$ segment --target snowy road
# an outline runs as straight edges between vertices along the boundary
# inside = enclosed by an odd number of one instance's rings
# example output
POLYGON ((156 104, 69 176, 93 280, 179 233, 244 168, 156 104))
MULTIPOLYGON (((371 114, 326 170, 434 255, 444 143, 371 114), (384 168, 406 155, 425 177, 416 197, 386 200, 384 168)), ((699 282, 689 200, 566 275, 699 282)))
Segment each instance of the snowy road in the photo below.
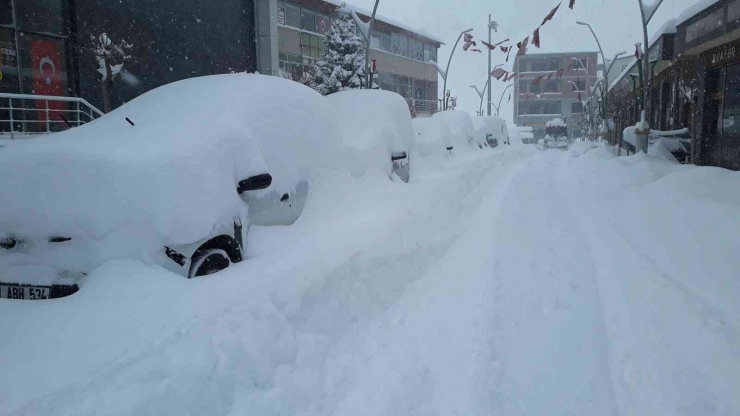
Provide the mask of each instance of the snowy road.
MULTIPOLYGON (((81 293, 54 303, 0 302, 0 414, 95 415, 99 414, 318 415, 740 415, 740 308, 737 304, 740 286, 734 274, 740 264, 730 249, 740 243, 738 220, 725 223, 727 245, 703 251, 722 215, 737 218, 740 201, 734 196, 703 202, 678 197, 670 181, 685 183, 706 172, 643 157, 613 158, 603 148, 540 152, 532 146, 507 146, 427 166, 409 185, 368 178, 328 176, 317 186, 303 215, 294 226, 254 229, 250 236, 250 260, 210 278, 190 282, 136 262, 112 262, 95 271, 81 293), (701 224, 674 229, 671 216, 683 217, 698 207, 714 215, 701 224)), ((723 177, 728 186, 738 185, 736 177, 723 177)))

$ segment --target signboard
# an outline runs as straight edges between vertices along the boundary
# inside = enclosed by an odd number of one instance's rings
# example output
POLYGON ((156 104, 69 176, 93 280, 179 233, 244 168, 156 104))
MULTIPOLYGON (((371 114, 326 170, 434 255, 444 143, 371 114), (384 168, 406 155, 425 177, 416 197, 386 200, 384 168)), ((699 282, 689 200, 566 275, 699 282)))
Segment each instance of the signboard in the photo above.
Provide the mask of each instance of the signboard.
POLYGON ((708 52, 709 65, 714 66, 722 66, 727 65, 733 63, 740 58, 739 49, 737 43, 725 45, 715 49, 708 52))
MULTIPOLYGON (((546 127, 546 122, 526 122, 522 124, 524 125, 522 126, 535 127, 546 127)), ((577 122, 571 121, 566 123, 568 127, 580 127, 583 123, 579 121, 577 122)))

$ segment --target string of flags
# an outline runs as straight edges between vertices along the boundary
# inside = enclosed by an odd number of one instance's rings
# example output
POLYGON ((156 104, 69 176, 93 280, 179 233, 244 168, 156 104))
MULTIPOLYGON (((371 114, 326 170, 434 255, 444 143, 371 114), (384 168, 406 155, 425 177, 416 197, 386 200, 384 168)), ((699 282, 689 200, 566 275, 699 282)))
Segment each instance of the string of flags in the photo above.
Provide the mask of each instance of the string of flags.
MULTIPOLYGON (((531 36, 531 44, 539 49, 541 45, 540 28, 553 18, 564 0, 557 4, 544 18, 541 24, 536 28, 531 36)), ((508 38, 500 42, 493 44, 483 41, 480 42, 487 48, 492 51, 499 49, 502 53, 506 55, 506 62, 508 62, 513 46, 503 46, 502 44, 511 41, 508 38)), ((498 68, 491 73, 494 78, 507 82, 514 78, 518 74, 509 72, 500 68, 498 68)), ((480 49, 476 48, 477 44, 470 33, 465 33, 463 51, 483 52, 480 49)), ((528 36, 521 41, 516 43, 517 51, 516 56, 522 56, 526 54, 527 48, 530 43, 530 36, 528 36)), ((532 82, 537 86, 544 76, 539 76, 532 82)), ((558 80, 562 77, 564 70, 560 69, 556 74, 558 80)), ((575 0, 569 0, 569 8, 572 10, 575 4, 575 0)), ((553 73, 547 75, 547 80, 551 79, 553 73)))

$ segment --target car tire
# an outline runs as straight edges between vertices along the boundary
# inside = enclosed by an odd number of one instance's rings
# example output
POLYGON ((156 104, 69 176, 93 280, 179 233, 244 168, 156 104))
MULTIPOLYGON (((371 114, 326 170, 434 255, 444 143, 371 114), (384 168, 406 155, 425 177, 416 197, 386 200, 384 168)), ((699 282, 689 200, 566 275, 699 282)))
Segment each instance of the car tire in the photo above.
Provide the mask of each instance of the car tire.
POLYGON ((192 278, 210 275, 218 272, 227 268, 231 265, 231 261, 225 250, 219 249, 198 250, 193 256, 189 273, 188 278, 192 278))

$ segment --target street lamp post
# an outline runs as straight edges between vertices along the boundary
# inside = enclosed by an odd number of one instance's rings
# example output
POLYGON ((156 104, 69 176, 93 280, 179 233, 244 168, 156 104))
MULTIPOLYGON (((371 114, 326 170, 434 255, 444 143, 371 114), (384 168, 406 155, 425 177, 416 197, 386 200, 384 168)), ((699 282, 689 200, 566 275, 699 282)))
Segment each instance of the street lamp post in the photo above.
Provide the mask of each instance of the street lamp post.
MULTIPOLYGON (((474 28, 470 28, 461 32, 458 37, 456 41, 450 54, 446 68, 443 72, 438 64, 430 59, 430 63, 436 64, 438 70, 442 76, 444 81, 443 88, 443 97, 447 96, 446 95, 446 91, 447 77, 452 58, 459 42, 465 33, 471 32, 474 28)), ((446 111, 447 109, 447 98, 443 102, 443 110, 446 111)))
POLYGON ((375 0, 375 2, 371 16, 368 23, 363 22, 359 17, 355 11, 348 8, 347 7, 346 3, 342 3, 339 11, 344 13, 349 14, 365 39, 366 48, 365 55, 365 63, 364 67, 365 75, 365 88, 371 89, 371 78, 369 68, 369 57, 371 42, 371 38, 374 25, 377 8, 378 8, 379 0, 375 0))
POLYGON ((496 116, 498 117, 500 114, 500 108, 502 100, 503 97, 506 91, 514 85, 513 83, 508 85, 507 85, 505 89, 503 91, 500 97, 500 99, 498 105, 496 109, 497 111, 496 116))
POLYGON ((643 0, 638 0, 641 14, 641 20, 643 32, 643 37, 645 48, 641 61, 642 63, 641 74, 643 78, 642 93, 642 106, 644 114, 642 126, 645 133, 644 138, 638 135, 638 143, 640 148, 635 151, 643 150, 646 154, 648 145, 647 136, 649 128, 648 122, 650 111, 650 92, 648 86, 649 82, 648 53, 650 47, 648 38, 647 27, 650 21, 664 0, 655 0, 653 4, 647 10, 643 0))
MULTIPOLYGON (((488 33, 488 40, 489 46, 492 42, 491 35, 491 29, 497 32, 498 22, 491 20, 491 14, 489 14, 488 33)), ((491 55, 492 51, 491 48, 488 48, 488 76, 487 85, 490 85, 492 76, 491 73, 492 72, 491 65, 491 55)), ((491 117, 491 90, 489 87, 488 91, 488 95, 487 115, 491 117)))
MULTIPOLYGON (((602 56, 604 76, 607 86, 608 84, 608 75, 606 65, 606 57, 603 52, 600 42, 590 24, 580 21, 575 22, 580 25, 587 26, 591 32, 598 45, 600 52, 602 56)), ((603 108, 602 106, 603 114, 603 122, 606 126, 606 103, 603 96, 605 90, 602 88, 602 94, 603 108)), ((602 125, 602 134, 604 129, 602 125)))
MULTIPOLYGON (((479 110, 479 114, 482 116, 483 115, 482 108, 483 99, 487 88, 488 90, 488 94, 489 102, 490 104, 490 97, 491 91, 490 87, 491 75, 491 71, 489 71, 489 75, 487 79, 487 81, 484 87, 483 92, 478 91, 476 86, 472 85, 470 87, 475 89, 478 94, 480 98, 479 110)), ((505 64, 498 64, 492 69, 494 70, 503 66, 505 64)), ((490 112, 488 115, 490 116, 490 112)))
POLYGON ((473 88, 476 92, 480 98, 479 111, 476 113, 480 116, 481 116, 483 115, 482 106, 483 99, 485 91, 487 84, 486 85, 483 91, 479 91, 476 85, 470 85, 470 88, 473 88))

